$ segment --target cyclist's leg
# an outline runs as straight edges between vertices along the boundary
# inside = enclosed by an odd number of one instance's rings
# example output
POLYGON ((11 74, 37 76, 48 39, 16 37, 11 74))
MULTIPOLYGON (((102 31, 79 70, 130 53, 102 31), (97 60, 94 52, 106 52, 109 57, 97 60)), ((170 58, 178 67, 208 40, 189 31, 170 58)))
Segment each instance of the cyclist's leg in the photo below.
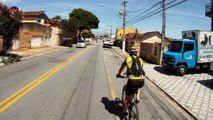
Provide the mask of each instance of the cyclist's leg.
POLYGON ((137 97, 136 98, 139 103, 140 100, 140 90, 141 92, 140 87, 137 92, 137 97))
POLYGON ((129 104, 132 92, 131 82, 129 79, 126 85, 126 92, 125 90, 126 94, 125 101, 124 100, 123 107, 123 111, 124 113, 127 112, 128 104, 129 104))
POLYGON ((141 80, 135 81, 134 84, 135 87, 139 88, 137 92, 136 98, 137 102, 137 104, 140 100, 140 94, 141 90, 140 87, 141 89, 144 85, 144 80, 143 79, 141 80))
POLYGON ((126 113, 127 111, 128 105, 130 100, 130 96, 126 95, 126 97, 123 104, 123 113, 126 113))

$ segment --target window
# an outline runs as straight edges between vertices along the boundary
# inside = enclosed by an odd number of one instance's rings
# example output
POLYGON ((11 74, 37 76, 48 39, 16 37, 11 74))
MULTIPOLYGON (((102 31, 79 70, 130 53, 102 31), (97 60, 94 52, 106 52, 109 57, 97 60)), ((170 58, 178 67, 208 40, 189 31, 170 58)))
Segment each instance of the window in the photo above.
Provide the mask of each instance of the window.
POLYGON ((157 47, 155 46, 154 48, 153 55, 157 56, 157 47))
POLYGON ((174 52, 181 52, 182 45, 182 41, 173 41, 171 44, 169 51, 174 52))
POLYGON ((184 48, 184 52, 189 51, 195 50, 194 49, 194 44, 192 43, 185 43, 184 48))

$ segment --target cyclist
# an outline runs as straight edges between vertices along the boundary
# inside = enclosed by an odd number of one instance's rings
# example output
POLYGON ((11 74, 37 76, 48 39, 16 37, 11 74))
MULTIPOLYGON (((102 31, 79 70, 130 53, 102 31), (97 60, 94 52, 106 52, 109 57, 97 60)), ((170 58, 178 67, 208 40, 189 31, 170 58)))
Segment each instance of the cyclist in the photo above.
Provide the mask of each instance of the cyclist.
MULTIPOLYGON (((137 56, 137 49, 132 47, 129 53, 130 56, 127 57, 121 65, 119 70, 116 76, 117 77, 121 77, 121 73, 125 67, 126 65, 127 67, 127 74, 128 80, 126 86, 126 97, 123 104, 123 111, 124 115, 127 114, 127 110, 128 104, 130 101, 130 97, 133 93, 134 94, 133 88, 139 88, 143 87, 144 83, 144 80, 142 75, 145 75, 145 73, 143 69, 142 70, 140 75, 136 76, 132 75, 130 71, 131 67, 132 67, 133 59, 134 58, 138 58, 139 60, 139 62, 141 66, 141 68, 143 67, 143 63, 142 59, 137 56)), ((138 89, 137 96, 137 102, 139 102, 140 98, 140 89, 138 89)))

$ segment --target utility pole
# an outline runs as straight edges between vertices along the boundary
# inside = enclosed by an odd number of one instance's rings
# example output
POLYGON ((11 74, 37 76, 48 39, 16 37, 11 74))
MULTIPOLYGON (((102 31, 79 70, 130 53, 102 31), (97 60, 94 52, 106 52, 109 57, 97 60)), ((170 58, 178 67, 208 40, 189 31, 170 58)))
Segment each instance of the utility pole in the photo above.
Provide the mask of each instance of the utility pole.
POLYGON ((124 6, 123 15, 123 43, 122 46, 123 44, 122 50, 124 54, 125 51, 125 45, 126 37, 125 32, 126 18, 126 5, 127 1, 125 0, 124 0, 124 4, 123 2, 124 6))
POLYGON ((112 36, 112 25, 107 25, 110 26, 111 30, 110 28, 110 39, 112 36))
POLYGON ((162 60, 164 49, 165 36, 166 22, 166 13, 165 6, 166 0, 162 0, 162 12, 163 10, 162 17, 162 35, 161 48, 160 61, 160 65, 162 65, 162 60))

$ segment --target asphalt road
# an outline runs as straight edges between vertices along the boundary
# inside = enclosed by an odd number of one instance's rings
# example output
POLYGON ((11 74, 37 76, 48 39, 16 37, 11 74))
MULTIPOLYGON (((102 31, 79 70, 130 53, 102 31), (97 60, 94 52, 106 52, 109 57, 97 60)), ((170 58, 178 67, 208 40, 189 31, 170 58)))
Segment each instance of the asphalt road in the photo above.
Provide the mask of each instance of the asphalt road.
MULTIPOLYGON (((0 120, 119 120, 120 112, 121 108, 122 108, 120 99, 122 86, 126 83, 126 79, 119 79, 115 77, 122 60, 117 54, 110 49, 102 48, 101 44, 95 44, 82 49, 80 48, 74 48, 66 49, 27 60, 6 66, 0 67, 0 120)), ((141 101, 138 105, 140 110, 140 118, 144 120, 162 120, 169 119, 178 120, 191 119, 188 115, 154 86, 146 79, 146 86, 142 88, 141 101)))

